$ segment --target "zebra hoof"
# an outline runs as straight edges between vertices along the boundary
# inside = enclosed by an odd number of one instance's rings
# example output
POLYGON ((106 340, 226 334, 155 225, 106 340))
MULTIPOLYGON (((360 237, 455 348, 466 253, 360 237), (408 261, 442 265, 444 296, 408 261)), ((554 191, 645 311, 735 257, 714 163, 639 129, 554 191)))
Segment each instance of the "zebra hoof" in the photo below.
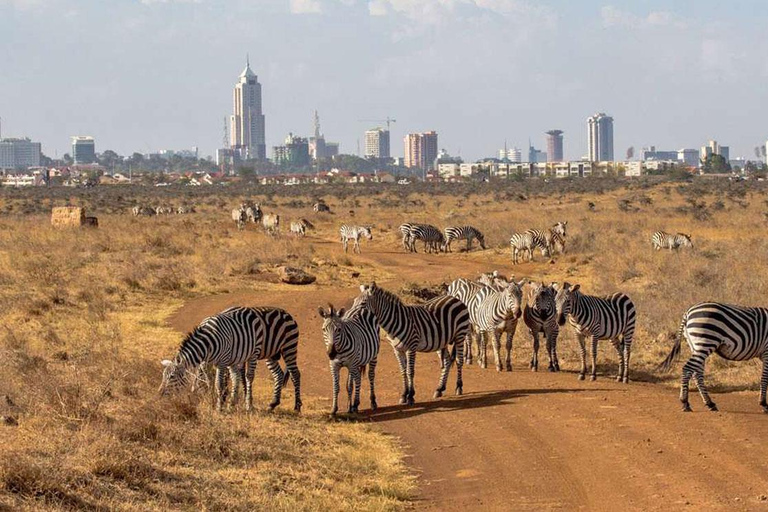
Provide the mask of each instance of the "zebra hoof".
POLYGON ((719 410, 715 403, 714 402, 710 402, 712 403, 707 404, 708 409, 713 412, 718 412, 719 410))
POLYGON ((502 366, 500 365, 496 366, 497 373, 498 372, 503 372, 504 370, 502 366))
POLYGON ((558 363, 556 363, 555 366, 555 370, 556 372, 560 372, 561 371, 558 363))
POLYGON ((532 366, 531 369, 532 372, 538 372, 538 366, 532 366))
POLYGON ((279 404, 280 403, 278 400, 277 402, 273 402, 269 404, 269 410, 271 411, 275 409, 279 404))
POLYGON ((377 410, 378 406, 376 401, 377 400, 373 399, 371 401, 371 410, 373 411, 377 410))
POLYGON ((692 412, 692 409, 689 403, 688 402, 684 402, 682 406, 682 412, 692 412))
POLYGON ((596 375, 591 375, 590 377, 590 381, 595 382, 597 378, 596 375))
POLYGON ((456 396, 460 396, 463 395, 463 386, 460 385, 456 387, 455 394, 456 396))
POLYGON ((578 380, 583 381, 585 380, 585 374, 580 374, 579 373, 578 380))
POLYGON ((552 373, 556 371, 555 367, 553 366, 555 365, 549 365, 548 370, 548 371, 552 373))
POLYGON ((399 400, 399 404, 402 405, 403 405, 407 404, 408 400, 408 399, 407 395, 402 395, 399 400))
POLYGON ((767 414, 768 414, 768 405, 763 405, 762 408, 763 408, 763 412, 767 414))
POLYGON ((509 363, 507 364, 506 365, 506 371, 511 372, 513 371, 512 365, 509 363))
POLYGON ((303 404, 300 400, 295 401, 294 410, 296 412, 300 412, 303 404))
POLYGON ((406 402, 406 405, 414 405, 415 403, 415 401, 413 397, 409 397, 406 402))
POLYGON ((435 398, 439 398, 442 397, 443 393, 441 390, 436 390, 434 393, 433 397, 435 398))
POLYGON ((624 377, 622 380, 622 381, 624 384, 628 384, 629 383, 629 379, 628 377, 624 377))

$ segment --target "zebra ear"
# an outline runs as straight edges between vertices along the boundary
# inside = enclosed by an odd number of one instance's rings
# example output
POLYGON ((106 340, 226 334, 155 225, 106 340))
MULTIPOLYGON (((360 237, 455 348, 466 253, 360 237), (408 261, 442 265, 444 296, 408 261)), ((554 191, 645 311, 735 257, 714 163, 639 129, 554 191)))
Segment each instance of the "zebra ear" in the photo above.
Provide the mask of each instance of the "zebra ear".
POLYGON ((580 284, 576 284, 572 289, 571 291, 574 292, 578 291, 580 287, 580 284))
POLYGON ((340 317, 343 316, 343 315, 345 312, 346 311, 345 308, 341 308, 337 311, 337 315, 340 317))
POLYGON ((327 317, 327 313, 325 311, 322 307, 318 307, 318 311, 319 315, 323 318, 325 318, 327 317))
POLYGON ((162 366, 167 367, 173 364, 174 363, 170 360, 164 359, 166 360, 162 360, 161 363, 162 366))
POLYGON ((560 287, 559 283, 555 282, 554 282, 550 285, 557 291, 559 291, 561 287, 560 287))
MULTIPOLYGON (((518 287, 522 288, 524 285, 526 281, 524 278, 516 283, 518 287)), ((514 282, 513 278, 512 280, 511 278, 510 282, 514 282)))
POLYGON ((494 270, 492 275, 494 278, 499 276, 499 274, 498 270, 494 270))

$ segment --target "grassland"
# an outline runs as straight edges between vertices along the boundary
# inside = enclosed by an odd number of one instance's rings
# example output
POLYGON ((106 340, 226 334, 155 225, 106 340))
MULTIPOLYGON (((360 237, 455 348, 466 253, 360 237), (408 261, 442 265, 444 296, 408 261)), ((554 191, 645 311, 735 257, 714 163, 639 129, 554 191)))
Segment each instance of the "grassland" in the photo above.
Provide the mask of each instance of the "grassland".
MULTIPOLYGON (((569 281, 596 295, 621 290, 631 295, 639 310, 637 340, 632 360, 636 378, 673 385, 674 379, 654 370, 667 351, 684 308, 700 300, 719 300, 749 305, 766 305, 768 243, 763 235, 768 196, 762 184, 717 182, 659 183, 579 180, 547 185, 537 181, 499 186, 332 188, 236 191, 161 191, 114 187, 108 191, 2 191, 0 210, 0 361, 0 414, 12 425, 0 426, 0 509, 145 509, 397 510, 407 506, 415 487, 397 441, 362 423, 328 423, 323 401, 307 396, 301 417, 283 407, 275 414, 215 414, 206 393, 159 399, 160 359, 171 355, 181 336, 167 327, 164 319, 189 299, 241 289, 291 291, 273 278, 276 265, 302 266, 317 276, 318 297, 324 288, 395 276, 398 270, 342 254, 334 243, 339 223, 352 221, 374 225, 375 248, 396 251, 399 245, 398 225, 404 221, 428 221, 441 226, 469 223, 484 229, 489 250, 440 257, 478 262, 532 279, 569 281), (275 240, 250 228, 243 235, 229 221, 228 209, 246 196, 261 202, 266 211, 277 211, 286 219, 306 217, 318 225, 310 240, 299 240, 286 236, 275 240), (507 244, 510 232, 569 220, 568 252, 551 263, 541 260, 512 269, 507 244), (101 218, 98 230, 53 230, 46 215, 52 205, 82 204, 101 218), (133 203, 196 203, 199 214, 137 219, 126 214, 133 203), (656 229, 693 233, 695 250, 676 254, 651 251, 649 236, 656 229), (311 204, 321 196, 332 207, 333 215, 313 214, 311 204)), ((714 391, 757 388, 758 362, 733 364, 712 357, 708 379, 714 391)), ((569 329, 563 330, 560 359, 577 361, 576 347, 569 329)), ((264 404, 269 384, 263 378, 255 401, 264 404)), ((527 357, 527 342, 515 350, 527 357)), ((443 281, 457 277, 446 271, 443 281)))

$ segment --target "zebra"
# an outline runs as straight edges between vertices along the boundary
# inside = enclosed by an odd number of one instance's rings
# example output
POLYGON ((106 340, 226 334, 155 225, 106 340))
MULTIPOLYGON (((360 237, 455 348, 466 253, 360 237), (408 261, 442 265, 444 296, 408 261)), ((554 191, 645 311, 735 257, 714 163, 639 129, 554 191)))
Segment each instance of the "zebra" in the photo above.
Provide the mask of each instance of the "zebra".
POLYGON ((545 241, 550 255, 554 255, 555 251, 565 254, 565 236, 556 231, 550 229, 544 233, 545 241))
MULTIPOLYGON (((449 286, 447 290, 447 294, 458 299, 463 303, 468 306, 475 295, 485 288, 485 285, 478 282, 471 281, 463 278, 460 278, 453 281, 449 286)), ((468 365, 471 365, 473 360, 472 347, 472 342, 473 336, 476 341, 478 346, 478 352, 479 354, 480 337, 480 333, 477 329, 476 325, 471 324, 471 329, 467 336, 464 347, 465 360, 468 365)), ((478 355, 478 362, 481 363, 482 361, 478 355)))
POLYGON ((246 215, 246 211, 241 205, 239 208, 233 209, 231 213, 232 219, 236 224, 238 230, 243 230, 245 227, 245 223, 247 219, 246 215))
POLYGON ((458 226, 456 227, 448 227, 444 229, 445 242, 442 250, 445 252, 451 252, 451 242, 454 240, 466 239, 467 243, 467 251, 471 250, 472 240, 477 239, 481 249, 486 250, 484 235, 477 229, 471 226, 458 226))
POLYGON ((310 221, 304 218, 300 218, 297 222, 304 226, 305 230, 314 230, 315 228, 314 224, 310 222, 310 221))
POLYGON ((591 381, 596 380, 596 369, 597 345, 599 340, 610 340, 617 352, 620 360, 617 381, 625 383, 629 383, 629 365, 636 318, 636 312, 634 304, 626 294, 617 293, 604 297, 591 296, 583 294, 579 291, 580 285, 572 286, 566 282, 562 287, 554 285, 557 292, 556 299, 557 321, 560 326, 564 326, 567 315, 580 343, 581 359, 581 368, 578 380, 584 380, 586 371, 586 359, 585 338, 590 336, 592 343, 592 362, 591 381))
POLYGON ((361 252, 360 245, 360 239, 363 237, 369 240, 373 239, 370 226, 352 226, 344 224, 340 229, 340 236, 344 251, 346 253, 348 249, 349 240, 354 240, 353 251, 359 254, 361 252))
POLYGON ((377 410, 377 404, 375 394, 375 372, 380 344, 379 326, 375 316, 365 306, 364 301, 358 298, 350 309, 345 313, 344 307, 336 312, 330 303, 328 312, 318 307, 318 312, 324 320, 322 328, 324 341, 329 359, 333 383, 333 401, 331 415, 335 415, 338 410, 339 374, 341 366, 348 369, 348 379, 347 388, 349 404, 348 413, 357 413, 360 401, 361 379, 367 365, 370 388, 371 410, 377 410), (354 387, 354 399, 351 395, 354 387))
POLYGON ((172 207, 164 206, 157 206, 155 209, 155 214, 159 216, 160 215, 168 215, 173 213, 173 209, 172 207))
POLYGON ((177 208, 176 213, 180 215, 195 213, 196 211, 195 207, 191 205, 182 205, 177 208))
POLYGON ((531 370, 538 371, 539 334, 543 332, 546 342, 547 353, 549 357, 549 364, 548 371, 553 372, 560 371, 559 363, 557 355, 557 340, 559 333, 559 327, 557 322, 556 301, 556 290, 552 285, 548 286, 542 283, 529 282, 528 301, 523 311, 523 319, 530 332, 533 343, 533 353, 530 365, 531 370))
POLYGON ((292 221, 290 225, 290 232, 295 235, 301 237, 305 236, 306 232, 305 224, 296 221, 292 221))
POLYGON ((478 357, 482 367, 486 368, 486 337, 493 335, 493 347, 497 372, 503 370, 500 358, 500 337, 503 332, 507 332, 506 347, 507 352, 505 362, 507 371, 512 371, 511 359, 512 349, 512 342, 517 326, 518 320, 521 314, 523 280, 516 284, 513 280, 509 282, 496 278, 494 285, 484 287, 472 297, 467 305, 470 316, 470 320, 479 333, 478 342, 478 357))
POLYGON ((325 212, 329 213, 330 212, 330 208, 327 204, 322 201, 319 201, 313 205, 313 211, 317 213, 318 212, 325 212))
POLYGON ((543 235, 539 236, 531 232, 533 230, 529 230, 522 233, 514 233, 510 239, 510 244, 512 251, 513 264, 517 264, 521 261, 519 255, 525 251, 528 255, 528 259, 532 261, 534 249, 539 248, 543 256, 549 255, 549 252, 546 240, 543 235))
POLYGON ((369 285, 361 285, 361 295, 367 300, 366 307, 374 314, 387 335, 397 357, 403 382, 403 390, 400 400, 401 404, 413 404, 415 395, 414 380, 416 353, 438 351, 442 362, 440 379, 434 397, 441 397, 446 388, 447 377, 453 362, 457 361, 456 395, 463 394, 462 370, 464 359, 463 351, 465 339, 470 329, 469 313, 466 306, 459 299, 449 296, 437 297, 421 305, 405 305, 395 294, 378 287, 375 282, 369 285), (451 352, 447 349, 452 346, 451 352))
POLYGON ((300 411, 302 403, 300 396, 300 374, 297 364, 297 353, 299 333, 298 326, 290 314, 281 309, 269 307, 232 307, 205 319, 185 337, 174 359, 161 361, 164 368, 160 392, 165 395, 182 387, 203 363, 210 363, 216 366, 217 411, 222 409, 226 399, 226 369, 230 373, 232 384, 230 407, 235 406, 239 384, 244 383, 247 411, 252 409, 252 384, 258 360, 266 360, 274 380, 273 395, 269 408, 273 409, 281 402, 281 392, 289 374, 295 389, 295 410, 300 411), (279 362, 281 358, 285 361, 288 374, 284 374, 279 362))
POLYGON ((420 240, 424 242, 424 252, 433 252, 438 253, 445 244, 445 238, 443 234, 439 229, 432 225, 426 224, 417 224, 412 227, 410 231, 410 243, 414 252, 416 252, 415 247, 416 240, 420 240))
POLYGON ((667 247, 670 251, 677 250, 681 247, 688 247, 693 248, 693 245, 690 234, 678 233, 674 235, 661 231, 657 231, 652 236, 651 240, 653 248, 657 251, 667 247))
POLYGON ((567 233, 566 234, 568 221, 560 221, 553 225, 549 230, 550 232, 559 234, 563 237, 566 237, 567 233))
POLYGON ((279 231, 280 218, 279 214, 265 214, 261 219, 263 227, 268 233, 273 235, 278 233, 279 231))
POLYGON ((404 248, 407 252, 415 252, 415 248, 411 242, 410 234, 412 228, 416 225, 411 223, 405 223, 399 226, 399 230, 402 235, 402 244, 404 248))
POLYGON ((243 202, 240 207, 244 209, 247 220, 252 223, 256 224, 260 222, 262 218, 263 214, 259 204, 255 204, 250 202, 243 202))
POLYGON ((714 351, 723 358, 732 361, 745 361, 755 358, 762 358, 762 370, 760 386, 760 405, 765 413, 768 413, 768 404, 766 400, 766 390, 768 386, 768 309, 725 304, 713 302, 695 304, 683 315, 674 344, 668 356, 661 364, 661 369, 668 371, 679 356, 681 349, 681 343, 684 336, 692 353, 682 370, 680 397, 683 412, 692 411, 688 399, 688 388, 691 377, 695 377, 699 393, 709 410, 718 411, 716 404, 712 401, 704 384, 705 361, 714 351))

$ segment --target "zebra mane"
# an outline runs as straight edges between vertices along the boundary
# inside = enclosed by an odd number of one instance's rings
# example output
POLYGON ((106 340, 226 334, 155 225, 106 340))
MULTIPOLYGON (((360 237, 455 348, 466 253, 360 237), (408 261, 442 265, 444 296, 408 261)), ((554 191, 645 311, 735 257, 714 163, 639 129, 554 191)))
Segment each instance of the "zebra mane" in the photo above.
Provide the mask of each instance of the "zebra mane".
POLYGON ((190 350, 193 344, 200 334, 202 334, 206 326, 203 322, 195 327, 185 335, 180 344, 177 354, 177 359, 182 358, 186 358, 189 354, 193 354, 195 350, 190 350))
POLYGON ((386 300, 391 301, 402 306, 405 305, 401 299, 394 293, 379 287, 377 287, 377 291, 381 293, 386 300))

